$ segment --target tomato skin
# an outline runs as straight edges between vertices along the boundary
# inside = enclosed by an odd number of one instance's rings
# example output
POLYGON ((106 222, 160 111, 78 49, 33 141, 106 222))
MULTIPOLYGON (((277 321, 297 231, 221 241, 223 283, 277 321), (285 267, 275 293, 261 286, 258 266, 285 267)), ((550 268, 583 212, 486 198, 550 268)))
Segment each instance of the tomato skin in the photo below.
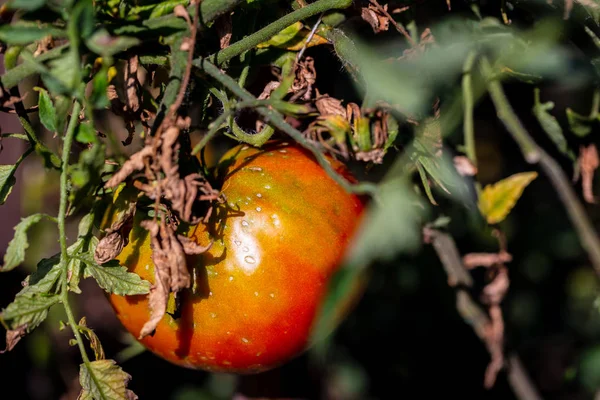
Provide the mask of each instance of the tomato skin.
MULTIPOLYGON (((213 211, 213 221, 206 225, 200 224, 189 229, 187 235, 201 245, 215 241, 208 252, 187 259, 194 278, 192 290, 183 291, 180 316, 165 315, 153 335, 141 339, 141 343, 158 356, 183 367, 242 374, 260 372, 281 365, 305 350, 318 307, 327 289, 328 280, 338 267, 346 249, 361 220, 365 204, 362 198, 347 193, 329 177, 307 151, 296 145, 271 142, 259 149, 247 146, 236 146, 222 157, 217 176, 222 182, 222 190, 228 200, 213 211)), ((120 263, 150 282, 155 281, 148 233, 138 225, 142 215, 138 213, 128 244, 118 258, 120 263)), ((110 301, 124 327, 136 337, 149 317, 147 296, 126 296, 110 295, 110 301)), ((330 160, 333 166, 351 179, 349 172, 338 161, 330 160)))

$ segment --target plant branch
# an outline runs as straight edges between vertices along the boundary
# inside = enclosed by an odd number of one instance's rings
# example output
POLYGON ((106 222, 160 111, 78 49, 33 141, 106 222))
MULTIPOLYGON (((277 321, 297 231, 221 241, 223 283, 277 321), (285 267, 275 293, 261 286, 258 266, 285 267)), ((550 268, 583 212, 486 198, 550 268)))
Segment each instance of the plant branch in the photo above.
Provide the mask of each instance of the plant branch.
MULTIPOLYGON (((491 354, 495 351, 494 346, 498 346, 488 334, 491 321, 487 313, 475 301, 466 289, 473 287, 473 280, 467 269, 465 268, 455 243, 450 235, 441 231, 426 227, 424 233, 427 241, 431 243, 442 264, 450 282, 457 290, 456 304, 457 310, 465 322, 471 326, 476 334, 486 345, 491 354)), ((540 395, 523 368, 517 355, 510 357, 508 372, 508 380, 517 398, 521 400, 541 400, 540 395)))
MULTIPOLYGON (((284 16, 256 32, 212 55, 208 59, 212 64, 221 65, 246 51, 251 49, 263 42, 268 40, 285 28, 297 22, 333 9, 345 9, 352 5, 352 0, 319 0, 284 16)), ((202 59, 197 59, 194 64, 200 63, 202 59)))
POLYGON ((482 71, 487 81, 487 87, 500 119, 519 146, 527 162, 532 164, 538 163, 554 187, 564 205, 584 248, 587 252, 596 274, 600 277, 600 241, 596 232, 591 224, 581 203, 578 199, 566 175, 557 162, 535 143, 512 108, 505 94, 500 82, 493 77, 493 70, 487 59, 482 59, 481 66, 482 71))
MULTIPOLYGON (((313 153, 317 161, 328 173, 332 178, 346 190, 350 192, 357 193, 375 194, 376 190, 376 185, 369 183, 351 184, 339 175, 335 171, 322 153, 317 149, 306 139, 302 133, 287 123, 279 112, 265 107, 257 107, 256 111, 265 118, 265 122, 272 125, 288 135, 302 146, 313 153)), ((234 79, 220 71, 219 68, 206 59, 194 60, 194 65, 212 77, 220 83, 243 101, 247 102, 258 101, 251 93, 240 87, 234 79)))
POLYGON ((60 267, 62 271, 61 276, 61 288, 60 297, 64 307, 67 317, 70 326, 76 339, 83 361, 88 368, 93 380, 98 381, 89 367, 90 361, 85 349, 83 340, 80 333, 72 310, 70 306, 68 297, 69 293, 68 288, 68 273, 69 257, 66 236, 66 215, 68 196, 68 174, 69 158, 81 108, 80 102, 76 101, 73 107, 69 124, 64 139, 62 153, 62 159, 60 179, 60 198, 58 218, 58 224, 60 248, 61 252, 60 267))
POLYGON ((475 61, 476 55, 474 52, 470 52, 468 55, 463 67, 462 91, 463 93, 463 115, 464 123, 463 127, 465 151, 468 158, 475 167, 477 167, 477 162, 475 140, 473 116, 474 108, 474 103, 472 83, 472 69, 475 61))

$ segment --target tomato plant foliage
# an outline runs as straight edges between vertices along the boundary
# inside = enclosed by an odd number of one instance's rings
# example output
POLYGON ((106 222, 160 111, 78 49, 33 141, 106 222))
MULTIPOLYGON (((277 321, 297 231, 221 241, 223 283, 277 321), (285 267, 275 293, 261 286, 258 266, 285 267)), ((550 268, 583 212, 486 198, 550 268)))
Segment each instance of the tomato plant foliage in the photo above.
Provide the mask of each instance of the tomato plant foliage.
POLYGON ((39 261, 13 300, 0 313, 8 351, 46 320, 50 310, 60 306, 82 358, 79 381, 82 399, 135 398, 126 385, 131 378, 114 360, 106 359, 100 341, 84 318, 76 319, 70 294, 80 296, 82 279, 93 279, 105 292, 125 328, 150 350, 176 365, 245 374, 279 366, 311 346, 322 350, 376 263, 389 263, 400 254, 419 251, 424 244, 432 244, 460 297, 456 311, 471 324, 492 355, 483 383, 490 388, 503 366, 503 323, 497 312, 506 291, 497 291, 511 257, 503 239, 502 224, 532 181, 543 174, 555 189, 596 274, 600 275, 600 243, 582 205, 595 202, 593 179, 599 161, 592 134, 598 119, 599 90, 597 86, 599 9, 595 2, 566 1, 562 5, 532 1, 480 6, 479 2, 448 1, 449 10, 430 27, 417 24, 418 2, 339 0, 294 1, 244 0, 88 0, 34 1, 10 0, 0 7, 0 43, 5 69, 0 79, 0 111, 18 117, 24 133, 1 132, 3 140, 22 140, 28 148, 14 163, 0 165, 0 205, 11 196, 22 163, 38 163, 47 175, 59 176, 57 212, 24 215, 5 251, 1 271, 7 273, 24 264, 34 241, 29 235, 41 221, 56 228, 60 251, 39 261), (477 103, 489 98, 506 133, 532 168, 483 185, 479 178, 474 114, 477 103), (458 205, 487 236, 498 238, 497 252, 460 256, 447 230, 447 210, 458 205), (568 80, 589 82, 594 91, 589 115, 567 108, 563 116, 539 89, 543 82, 568 80), (551 150, 540 146, 509 102, 504 83, 525 83, 535 101, 529 112, 551 150), (567 20, 590 40, 586 72, 573 71, 568 59, 575 50, 565 45, 559 27, 567 20), (481 303, 463 289, 474 285, 469 269, 483 266, 493 272, 481 303), (575 187, 550 152, 572 164, 582 188, 575 187), (254 222, 261 228, 249 235, 245 228, 254 222), (334 74, 341 84, 327 82, 334 74), (73 223, 78 234, 67 234, 73 223), (225 323, 218 313, 230 313, 225 323), (536 23, 514 23, 513 18, 536 23), (252 265, 262 265, 254 276, 252 265))

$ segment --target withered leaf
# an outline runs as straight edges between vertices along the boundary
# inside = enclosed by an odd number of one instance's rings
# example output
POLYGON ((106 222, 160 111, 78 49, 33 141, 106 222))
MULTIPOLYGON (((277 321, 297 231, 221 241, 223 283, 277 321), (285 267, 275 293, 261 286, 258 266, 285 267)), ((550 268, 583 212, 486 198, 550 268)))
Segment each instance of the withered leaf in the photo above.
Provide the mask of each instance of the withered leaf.
POLYGON ((481 266, 482 267, 490 267, 496 264, 500 264, 507 263, 512 261, 512 255, 506 252, 500 252, 498 253, 470 253, 463 256, 463 263, 466 268, 470 269, 481 266))
POLYGON ((202 246, 186 236, 178 235, 178 239, 182 245, 184 250, 185 254, 191 255, 196 254, 201 254, 209 250, 213 244, 213 240, 206 246, 202 246))
POLYGON ((593 181, 595 170, 600 166, 600 162, 595 144, 590 144, 588 147, 582 146, 580 147, 579 166, 581 172, 582 188, 584 200, 589 203, 595 203, 596 201, 593 191, 593 181))
POLYGON ((153 148, 150 146, 146 146, 136 153, 131 156, 130 159, 125 162, 119 171, 108 180, 105 185, 106 188, 113 188, 122 183, 132 172, 140 170, 144 168, 144 159, 152 156, 153 152, 153 148))
POLYGON ((318 111, 322 115, 340 115, 347 119, 347 115, 346 108, 342 104, 341 100, 337 99, 326 94, 324 95, 318 95, 315 101, 315 105, 318 111))
POLYGON ((6 333, 6 346, 5 350, 0 350, 0 354, 7 352, 12 350, 21 339, 26 335, 27 331, 27 324, 24 324, 13 330, 8 330, 6 333))
POLYGON ((453 161, 454 165, 458 173, 462 176, 475 176, 477 173, 477 167, 473 165, 473 164, 467 157, 463 156, 454 156, 453 161))
POLYGON ((189 288, 191 284, 191 277, 188 270, 184 250, 182 244, 180 243, 171 226, 163 220, 159 223, 152 221, 143 221, 142 225, 150 232, 151 238, 152 257, 155 267, 155 284, 151 287, 149 296, 150 318, 144 325, 140 333, 139 339, 152 333, 166 312, 168 299, 170 291, 177 292, 185 288, 189 288))
MULTIPOLYGON (((361 18, 369 24, 372 28, 374 33, 379 33, 388 30, 390 22, 386 12, 384 12, 378 7, 370 3, 367 7, 361 7, 361 18)), ((388 6, 386 3, 384 6, 380 6, 383 10, 387 11, 388 6)))

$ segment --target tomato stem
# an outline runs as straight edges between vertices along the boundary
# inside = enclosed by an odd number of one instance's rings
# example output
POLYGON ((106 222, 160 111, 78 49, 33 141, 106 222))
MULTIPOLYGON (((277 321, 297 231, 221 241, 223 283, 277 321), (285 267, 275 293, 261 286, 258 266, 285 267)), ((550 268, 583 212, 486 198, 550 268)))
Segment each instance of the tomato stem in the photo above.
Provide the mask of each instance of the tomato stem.
POLYGON ((79 102, 75 101, 72 111, 71 116, 64 139, 62 153, 62 159, 60 179, 60 198, 58 220, 59 239, 61 252, 60 267, 62 271, 61 276, 61 286, 60 299, 63 305, 68 321, 76 340, 83 360, 93 380, 98 382, 90 367, 90 361, 86 352, 83 341, 68 298, 68 273, 69 257, 66 236, 66 230, 65 226, 68 195, 68 174, 69 158, 74 137, 78 122, 81 106, 79 102))

